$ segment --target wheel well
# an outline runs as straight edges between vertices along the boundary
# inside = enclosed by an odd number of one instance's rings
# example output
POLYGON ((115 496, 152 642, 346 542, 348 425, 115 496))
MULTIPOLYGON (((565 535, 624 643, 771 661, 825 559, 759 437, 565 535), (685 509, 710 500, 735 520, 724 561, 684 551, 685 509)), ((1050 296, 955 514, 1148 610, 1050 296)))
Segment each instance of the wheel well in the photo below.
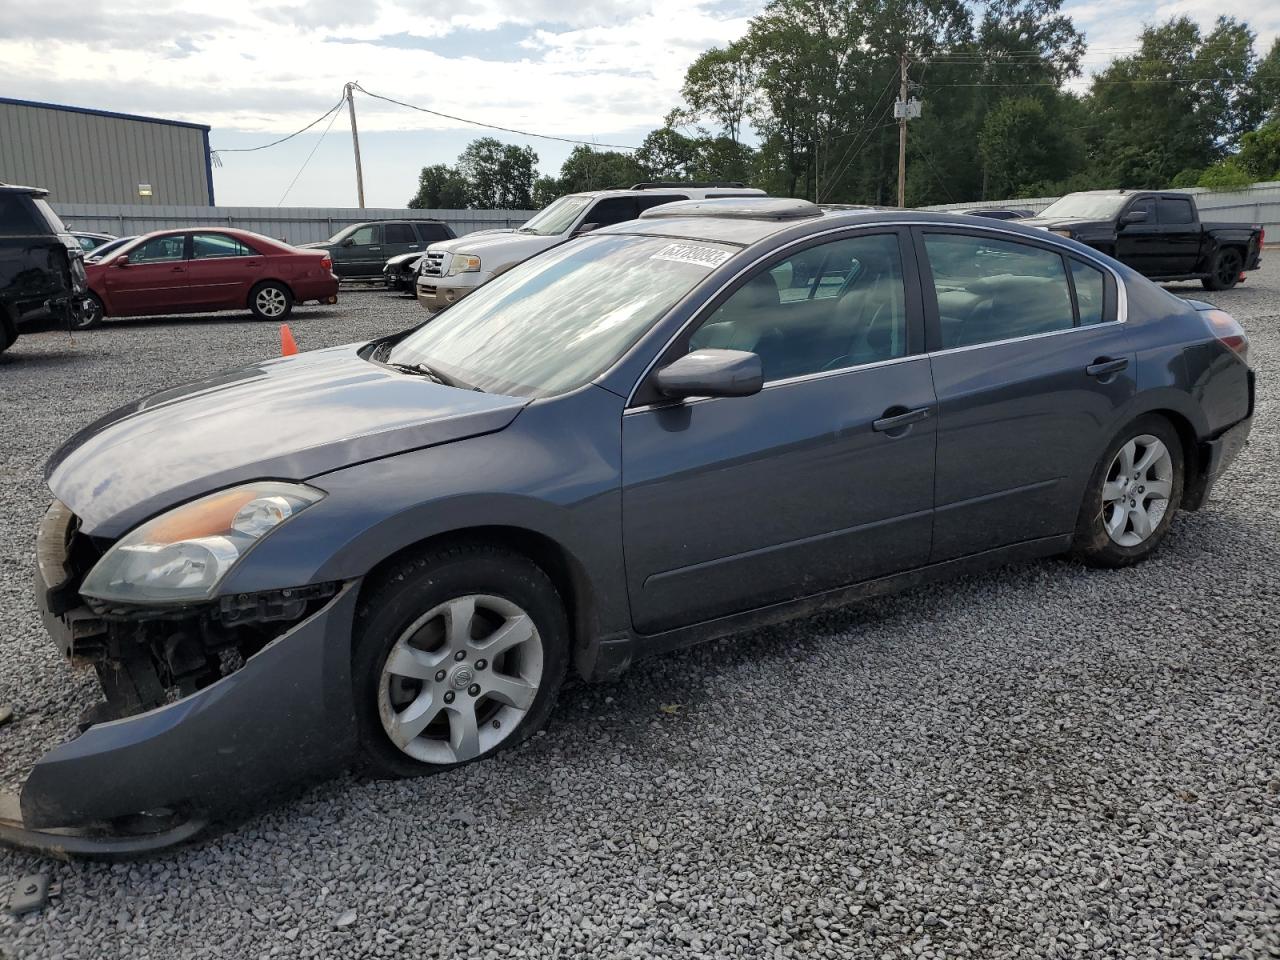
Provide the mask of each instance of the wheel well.
MULTIPOLYGON (((1176 431, 1181 442, 1183 456, 1184 482, 1184 502, 1195 502, 1195 492, 1201 489, 1203 482, 1204 466, 1202 453, 1194 427, 1184 415, 1171 409, 1159 409, 1150 411, 1143 415, 1160 416, 1168 421, 1176 431)), ((1197 509, 1198 504, 1189 509, 1197 509)))
POLYGON ((553 582, 563 601, 571 632, 571 643, 574 650, 598 633, 591 590, 585 571, 577 559, 553 539, 525 528, 494 525, 450 531, 412 543, 379 562, 365 577, 361 587, 361 597, 379 585, 385 573, 408 555, 448 544, 466 542, 500 546, 522 555, 540 567, 553 582))

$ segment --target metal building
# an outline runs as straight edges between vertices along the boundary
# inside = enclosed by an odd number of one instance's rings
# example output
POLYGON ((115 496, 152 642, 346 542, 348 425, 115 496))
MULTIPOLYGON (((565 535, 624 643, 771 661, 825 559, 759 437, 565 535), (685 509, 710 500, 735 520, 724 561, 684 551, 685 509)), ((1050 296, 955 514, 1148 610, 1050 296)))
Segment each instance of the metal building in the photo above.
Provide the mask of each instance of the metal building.
POLYGON ((53 203, 115 203, 213 206, 214 200, 208 126, 184 122, 0 97, 0 181, 48 188, 53 203))

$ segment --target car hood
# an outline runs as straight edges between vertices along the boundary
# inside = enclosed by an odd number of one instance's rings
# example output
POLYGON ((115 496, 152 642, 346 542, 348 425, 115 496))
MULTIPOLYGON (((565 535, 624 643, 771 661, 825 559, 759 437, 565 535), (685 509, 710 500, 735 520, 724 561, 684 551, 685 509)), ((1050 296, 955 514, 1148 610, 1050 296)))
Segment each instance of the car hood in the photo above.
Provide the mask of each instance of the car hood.
POLYGON ((487 271, 508 263, 520 261, 558 244, 565 239, 561 236, 511 233, 489 233, 478 235, 469 235, 432 244, 430 249, 481 256, 481 268, 487 271))
POLYGON ((422 258, 423 253, 419 252, 412 252, 391 257, 387 260, 385 266, 393 267, 397 267, 418 261, 422 258))
POLYGON ((348 465, 499 430, 510 424, 527 400, 450 387, 366 361, 357 355, 359 343, 266 361, 161 392, 121 408, 76 434, 53 455, 45 471, 50 488, 80 519, 82 531, 111 539, 166 508, 215 490, 256 479, 305 480, 348 465))
POLYGON ((326 241, 318 241, 299 244, 293 244, 294 248, 308 250, 327 250, 336 245, 326 241))
POLYGON ((1095 225, 1101 222, 1097 219, 1077 218, 1047 218, 1033 217, 1014 221, 1017 225, 1044 228, 1042 229, 1064 229, 1095 225))

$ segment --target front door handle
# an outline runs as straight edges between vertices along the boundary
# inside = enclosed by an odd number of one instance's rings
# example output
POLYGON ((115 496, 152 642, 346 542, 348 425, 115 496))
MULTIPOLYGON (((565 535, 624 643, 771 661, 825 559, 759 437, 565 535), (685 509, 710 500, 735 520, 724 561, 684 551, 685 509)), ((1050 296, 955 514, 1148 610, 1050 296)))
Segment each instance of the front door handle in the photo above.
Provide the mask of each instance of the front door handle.
POLYGON ((1101 357, 1085 368, 1086 374, 1092 377, 1103 377, 1120 372, 1126 369, 1129 363, 1128 357, 1114 358, 1101 357))
POLYGON ((924 420, 930 415, 930 407, 925 407, 907 410, 900 406, 887 409, 883 417, 872 422, 872 427, 874 431, 887 433, 897 431, 924 420))
POLYGON ((176 266, 171 268, 171 272, 179 273, 184 272, 185 267, 176 266))

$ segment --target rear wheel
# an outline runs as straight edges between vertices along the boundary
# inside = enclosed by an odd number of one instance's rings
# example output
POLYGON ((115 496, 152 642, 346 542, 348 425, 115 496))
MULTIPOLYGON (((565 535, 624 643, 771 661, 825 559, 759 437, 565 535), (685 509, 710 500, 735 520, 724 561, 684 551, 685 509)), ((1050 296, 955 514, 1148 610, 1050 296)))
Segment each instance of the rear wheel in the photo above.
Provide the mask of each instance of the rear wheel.
POLYGON ((1202 280, 1202 285, 1207 289, 1217 291, 1230 289, 1237 284, 1243 267, 1243 258, 1241 252, 1236 248, 1224 248, 1216 253, 1212 266, 1212 271, 1210 275, 1202 280))
POLYGON ((541 569, 521 555, 495 546, 472 544, 436 549, 401 563, 364 600, 357 618, 353 678, 363 759, 371 773, 396 777, 418 776, 468 763, 524 740, 543 725, 552 708, 566 669, 569 643, 566 615, 554 585, 541 569))
POLYGON ((1074 552, 1088 564, 1103 567, 1122 567, 1142 561, 1154 551, 1167 532, 1181 499, 1184 480, 1184 464, 1181 440, 1171 424, 1160 416, 1144 416, 1127 427, 1113 442, 1096 467, 1085 496, 1073 545, 1074 552))
POLYGON ((250 308, 257 320, 282 321, 288 317, 293 307, 293 293, 284 285, 275 281, 266 281, 255 286, 250 295, 250 308))
POLYGON ((99 326, 102 322, 105 312, 104 304, 96 294, 88 293, 78 309, 72 311, 71 318, 71 325, 74 330, 86 330, 99 326))
POLYGON ((16 325, 9 315, 3 305, 0 305, 0 352, 4 351, 16 341, 18 335, 16 325))

